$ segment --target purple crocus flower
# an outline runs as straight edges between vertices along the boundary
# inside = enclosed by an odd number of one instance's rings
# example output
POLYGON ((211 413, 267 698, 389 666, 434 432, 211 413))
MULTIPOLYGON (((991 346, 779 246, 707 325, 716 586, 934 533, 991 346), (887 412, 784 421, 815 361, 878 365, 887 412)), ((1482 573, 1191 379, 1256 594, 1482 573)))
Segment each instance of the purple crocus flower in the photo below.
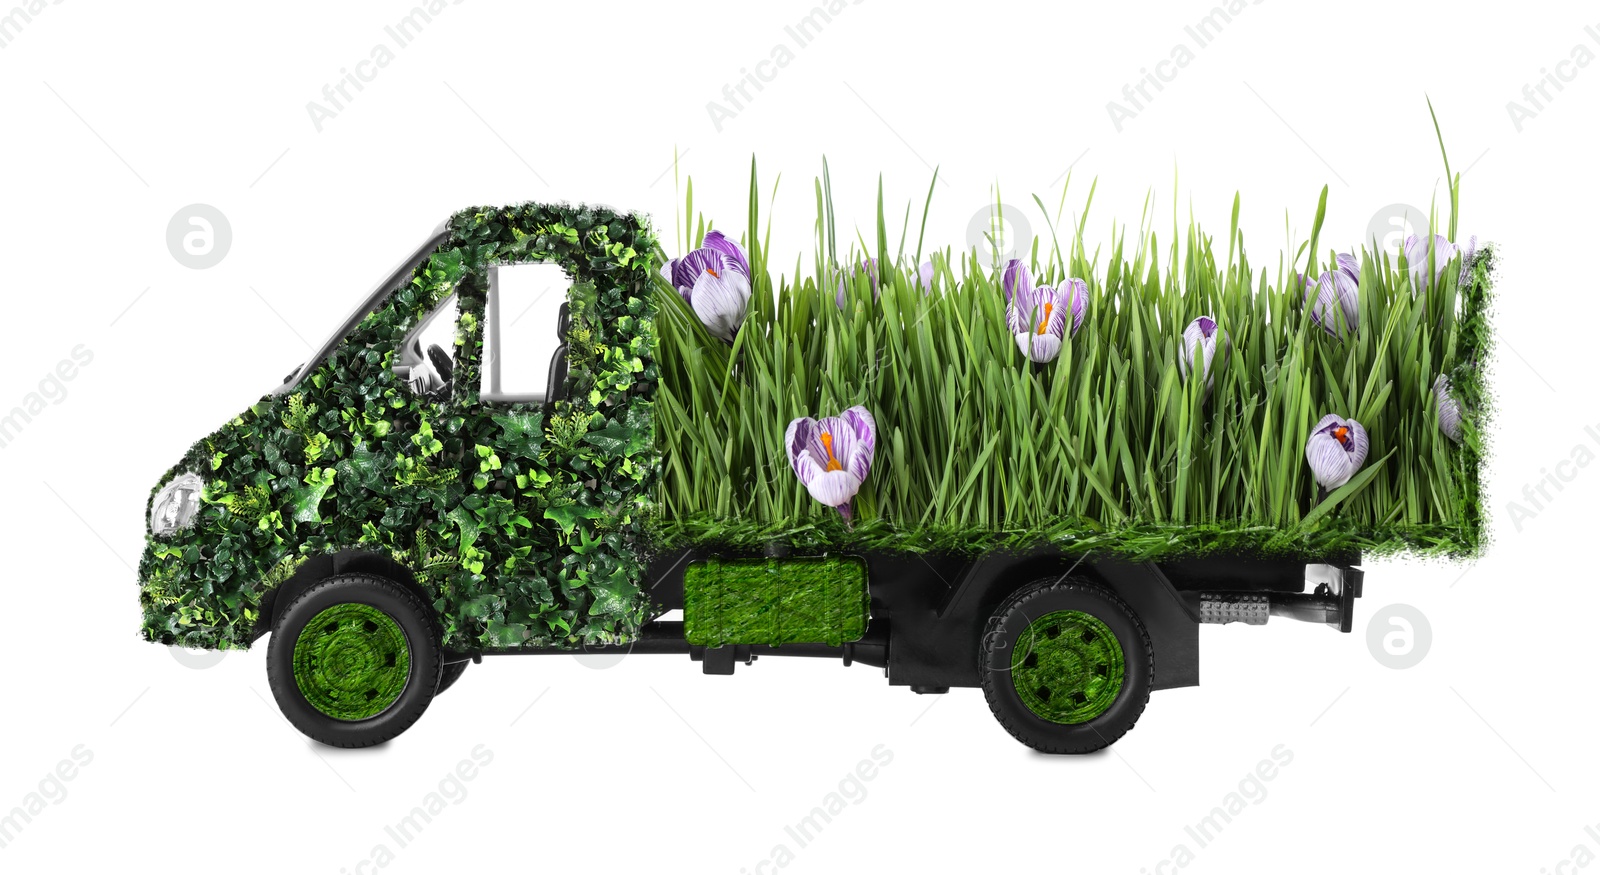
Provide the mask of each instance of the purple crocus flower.
POLYGON ((1477 247, 1477 240, 1476 235, 1471 235, 1466 246, 1460 250, 1462 257, 1462 264, 1458 282, 1464 285, 1468 280, 1471 274, 1471 266, 1477 247))
POLYGON ((1357 421, 1330 414, 1318 421, 1307 441, 1306 458, 1315 480, 1324 490, 1331 491, 1347 483, 1363 464, 1369 449, 1367 432, 1357 421))
POLYGON ((874 302, 878 299, 880 294, 877 259, 872 257, 861 261, 852 273, 847 276, 841 276, 836 291, 836 305, 842 309, 846 307, 846 293, 848 285, 853 283, 854 279, 864 274, 869 278, 874 302))
POLYGON ((1439 428, 1451 441, 1459 443, 1461 439, 1461 418, 1459 406, 1453 395, 1451 383, 1447 375, 1440 374, 1434 383, 1432 389, 1434 395, 1439 428))
POLYGON ((720 231, 712 230, 706 234, 702 247, 714 249, 736 263, 741 273, 748 278, 750 274, 750 267, 746 255, 740 246, 725 237, 720 231))
POLYGON ((1078 278, 1068 278, 1060 287, 1067 300, 1067 306, 1072 315, 1071 335, 1075 335, 1081 328, 1086 315, 1089 292, 1086 282, 1078 278))
POLYGON ((1313 287, 1306 288, 1306 302, 1311 308, 1311 319, 1331 336, 1339 336, 1339 314, 1342 313, 1344 328, 1353 333, 1358 329, 1359 317, 1359 264, 1353 254, 1340 253, 1336 257, 1335 269, 1324 272, 1315 287, 1315 298, 1313 303, 1313 287))
MULTIPOLYGON (((1476 249, 1476 236, 1471 237, 1469 243, 1464 247, 1451 243, 1443 235, 1433 234, 1432 239, 1435 276, 1440 276, 1451 261, 1459 254, 1463 259, 1458 281, 1464 282, 1470 274, 1468 267, 1476 249)), ((1403 249, 1409 269, 1413 290, 1420 291, 1432 286, 1427 281, 1430 238, 1412 234, 1406 238, 1403 249)))
POLYGON ((1033 282, 1029 268, 1019 259, 1010 259, 1005 267, 1002 279, 1002 286, 1006 302, 1010 304, 1015 293, 1020 289, 1032 290, 1033 282))
POLYGON ((930 261, 920 265, 916 282, 925 294, 931 293, 935 275, 935 268, 932 262, 930 261))
POLYGON ((1221 330, 1215 320, 1209 316, 1202 316, 1193 320, 1184 330, 1178 360, 1181 376, 1187 378, 1189 371, 1196 366, 1195 358, 1200 358, 1199 368, 1206 380, 1208 394, 1214 385, 1213 364, 1216 357, 1219 339, 1223 347, 1222 354, 1225 359, 1229 348, 1226 333, 1221 330))
POLYGON ((747 313, 751 288, 749 263, 742 249, 719 232, 714 230, 706 234, 703 246, 681 259, 673 259, 669 268, 669 281, 696 313, 711 334, 727 342, 732 343, 747 313))
POLYGON ((1059 287, 1043 286, 1035 287, 1029 270, 1020 260, 1011 259, 1003 273, 1002 286, 1007 303, 1007 322, 1020 350, 1032 361, 1037 363, 1050 362, 1058 356, 1068 329, 1068 316, 1071 318, 1070 330, 1073 335, 1080 329, 1085 315, 1088 292, 1086 282, 1072 277, 1059 287))
POLYGON ((864 406, 854 406, 835 417, 826 417, 819 420, 804 417, 793 420, 786 431, 785 444, 794 472, 813 498, 825 505, 836 508, 848 522, 851 518, 851 501, 870 472, 874 454, 876 433, 874 418, 864 406))

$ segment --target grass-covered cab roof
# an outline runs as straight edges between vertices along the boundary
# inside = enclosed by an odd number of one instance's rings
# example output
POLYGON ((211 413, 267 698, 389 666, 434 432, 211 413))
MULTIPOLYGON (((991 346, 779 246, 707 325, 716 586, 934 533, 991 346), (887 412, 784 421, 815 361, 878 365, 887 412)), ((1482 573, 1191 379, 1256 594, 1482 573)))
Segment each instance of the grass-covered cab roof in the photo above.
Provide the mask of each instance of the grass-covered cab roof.
MULTIPOLYGON (((1330 241, 1321 235, 1327 189, 1317 204, 1310 241, 1257 266, 1238 227, 1238 200, 1225 239, 1191 223, 1179 239, 1160 243, 1147 215, 1134 235, 1117 230, 1108 249, 1087 250, 1083 239, 1093 188, 1078 215, 1048 214, 1053 239, 1024 258, 1036 284, 1060 287, 1079 277, 1088 293, 1081 328, 1065 331, 1059 355, 1044 363, 1030 361, 1009 324, 1005 266, 970 251, 908 249, 905 230, 891 240, 880 190, 876 239, 840 249, 826 177, 817 183, 817 248, 810 275, 773 275, 753 167, 746 227, 721 227, 748 255, 751 291, 745 322, 731 343, 714 337, 670 281, 657 289, 661 379, 655 426, 663 457, 658 536, 668 543, 964 552, 1045 544, 1148 558, 1216 551, 1323 556, 1351 551, 1463 556, 1479 551, 1483 538, 1479 483, 1488 408, 1483 376, 1489 342, 1488 305, 1494 254, 1488 245, 1449 259, 1451 248, 1423 245, 1419 265, 1353 240, 1330 241), (813 498, 791 467, 784 436, 794 418, 830 416, 859 404, 877 424, 874 462, 845 516, 813 498), (1328 414, 1362 424, 1370 447, 1359 472, 1331 492, 1320 488, 1307 461, 1307 441, 1328 414), (1179 365, 1187 325, 1211 316, 1220 334, 1209 387, 1179 365), (1356 318, 1312 319, 1320 277, 1343 268, 1359 291, 1349 303, 1356 318), (1440 425, 1440 375, 1462 421, 1449 437, 1440 425)), ((702 245, 711 226, 702 216, 694 224, 678 255, 702 245)), ((1459 179, 1455 178, 1443 238, 1455 242, 1459 179)))

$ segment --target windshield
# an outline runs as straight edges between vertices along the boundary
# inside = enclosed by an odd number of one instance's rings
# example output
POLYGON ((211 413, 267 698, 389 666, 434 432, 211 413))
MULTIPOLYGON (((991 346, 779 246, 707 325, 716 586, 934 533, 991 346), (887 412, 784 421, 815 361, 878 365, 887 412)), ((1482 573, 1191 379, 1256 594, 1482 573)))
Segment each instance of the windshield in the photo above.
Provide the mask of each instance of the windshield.
POLYGON ((430 237, 397 265, 357 306, 324 343, 277 388, 270 393, 274 396, 281 395, 291 390, 325 359, 335 346, 414 272, 431 253, 449 238, 448 220, 439 225, 430 237))

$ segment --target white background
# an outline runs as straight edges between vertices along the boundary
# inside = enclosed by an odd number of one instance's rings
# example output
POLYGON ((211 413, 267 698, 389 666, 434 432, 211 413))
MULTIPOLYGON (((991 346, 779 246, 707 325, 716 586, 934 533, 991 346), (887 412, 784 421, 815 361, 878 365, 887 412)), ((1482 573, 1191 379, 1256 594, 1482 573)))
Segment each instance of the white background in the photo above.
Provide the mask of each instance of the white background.
POLYGON ((1582 445, 1600 453, 1593 373, 1594 136, 1600 65, 1559 68, 1574 78, 1516 129, 1505 106, 1582 44, 1599 53, 1600 7, 1582 3, 1251 4, 1200 50, 1183 31, 1208 13, 1206 0, 1129 4, 858 2, 845 8, 718 131, 706 105, 767 57, 813 3, 465 3, 447 8, 318 131, 305 106, 379 44, 412 4, 65 2, 45 7, 1 48, 0 222, 7 309, 0 410, 22 401, 80 343, 94 358, 0 455, 4 479, 6 694, 0 813, 19 803, 80 743, 94 758, 0 853, 5 872, 84 871, 93 866, 363 872, 379 843, 395 853, 386 871, 521 870, 767 872, 777 844, 794 852, 785 872, 865 870, 1167 872, 1179 843, 1194 854, 1185 872, 1569 871, 1574 855, 1600 855, 1593 729, 1595 466, 1559 468, 1573 479, 1537 511, 1521 495, 1582 445), (1443 171, 1423 95, 1432 97, 1465 192, 1461 232, 1500 244, 1494 453, 1487 479, 1496 542, 1476 565, 1371 562, 1354 635, 1288 622, 1202 629, 1204 687, 1157 693, 1136 729, 1108 753, 1082 758, 1037 757, 1005 736, 973 689, 930 698, 887 687, 875 669, 770 659, 723 679, 677 657, 635 657, 603 670, 567 658, 494 660, 475 667, 406 734, 378 751, 339 752, 308 745, 270 704, 261 649, 197 670, 139 639, 135 579, 148 487, 189 445, 276 384, 398 258, 455 208, 536 199, 587 200, 650 211, 668 241, 674 232, 674 148, 704 208, 741 233, 751 153, 759 154, 764 189, 781 171, 775 263, 809 251, 814 176, 829 156, 841 225, 870 231, 877 173, 896 215, 941 166, 928 242, 959 247, 994 185, 1042 231, 1032 193, 1054 206, 1069 165, 1075 211, 1092 177, 1100 180, 1089 238, 1104 242, 1113 217, 1134 222, 1148 192, 1166 245, 1173 197, 1222 237, 1236 189, 1254 262, 1274 271, 1287 231, 1304 240, 1321 186, 1330 185, 1326 240, 1355 244, 1383 206, 1444 198, 1443 171), (214 205, 231 223, 232 247, 212 269, 186 268, 166 248, 167 223, 191 203, 214 205), (1367 621, 1396 602, 1426 615, 1432 644, 1416 668, 1388 669, 1368 650, 1367 621), (385 833, 481 743, 494 755, 461 797, 403 848, 385 833), (894 755, 856 800, 803 849, 786 833, 879 744, 894 755), (1205 848, 1186 834, 1279 744, 1294 757, 1205 848), (1117 131, 1105 106, 1183 43, 1195 59, 1117 131), (1535 513, 1514 525, 1510 501, 1535 513))

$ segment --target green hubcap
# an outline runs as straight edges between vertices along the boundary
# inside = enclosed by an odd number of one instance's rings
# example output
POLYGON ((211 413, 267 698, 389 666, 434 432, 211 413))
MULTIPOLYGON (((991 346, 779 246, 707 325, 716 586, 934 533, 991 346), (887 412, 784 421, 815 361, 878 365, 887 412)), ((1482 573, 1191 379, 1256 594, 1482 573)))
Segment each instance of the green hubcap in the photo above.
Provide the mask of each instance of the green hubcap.
POLYGON ((317 614, 299 633, 293 653, 293 675, 299 691, 314 708, 333 719, 351 721, 373 718, 397 702, 406 686, 410 668, 409 649, 405 632, 393 618, 381 610, 365 604, 348 603, 331 606, 317 614))
POLYGON ((1104 713, 1116 699, 1123 686, 1125 665, 1122 648, 1110 628, 1093 615, 1078 611, 1058 611, 1043 616, 1033 621, 1018 639, 1012 653, 1011 675, 1014 686, 1023 703, 1038 717, 1055 723, 1074 724, 1085 723, 1104 713))

